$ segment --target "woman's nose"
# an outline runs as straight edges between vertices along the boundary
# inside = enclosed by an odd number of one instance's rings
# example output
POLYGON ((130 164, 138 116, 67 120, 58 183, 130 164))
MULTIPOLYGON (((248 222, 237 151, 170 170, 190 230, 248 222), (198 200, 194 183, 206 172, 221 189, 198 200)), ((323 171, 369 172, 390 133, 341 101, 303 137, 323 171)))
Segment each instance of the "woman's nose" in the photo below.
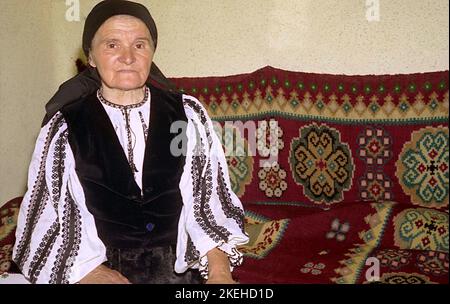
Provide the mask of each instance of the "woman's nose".
POLYGON ((119 59, 121 62, 126 64, 129 65, 135 62, 136 57, 135 56, 133 48, 128 48, 126 47, 122 49, 121 57, 120 55, 119 59))

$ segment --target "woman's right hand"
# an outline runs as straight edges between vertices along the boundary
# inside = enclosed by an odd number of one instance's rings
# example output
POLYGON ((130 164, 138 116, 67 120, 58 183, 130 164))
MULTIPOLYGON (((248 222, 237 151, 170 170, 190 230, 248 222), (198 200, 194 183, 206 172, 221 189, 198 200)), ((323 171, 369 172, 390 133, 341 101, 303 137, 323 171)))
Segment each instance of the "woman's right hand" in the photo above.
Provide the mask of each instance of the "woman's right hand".
POLYGON ((99 265, 99 266, 89 273, 82 279, 79 282, 79 284, 131 284, 126 277, 125 278, 122 274, 115 270, 113 270, 103 265, 99 265))

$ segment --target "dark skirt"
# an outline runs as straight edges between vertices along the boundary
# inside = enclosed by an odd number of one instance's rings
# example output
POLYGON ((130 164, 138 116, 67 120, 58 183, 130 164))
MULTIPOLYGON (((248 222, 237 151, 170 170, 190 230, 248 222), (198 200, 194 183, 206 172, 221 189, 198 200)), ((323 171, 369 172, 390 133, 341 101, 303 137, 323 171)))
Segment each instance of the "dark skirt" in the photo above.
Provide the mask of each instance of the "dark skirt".
POLYGON ((176 258, 176 253, 175 246, 168 246, 166 247, 159 247, 148 249, 139 248, 137 249, 120 249, 108 248, 106 253, 108 261, 104 263, 106 266, 119 272, 129 280, 132 284, 199 284, 203 282, 198 270, 189 270, 182 274, 175 273, 174 269, 174 265, 176 258))

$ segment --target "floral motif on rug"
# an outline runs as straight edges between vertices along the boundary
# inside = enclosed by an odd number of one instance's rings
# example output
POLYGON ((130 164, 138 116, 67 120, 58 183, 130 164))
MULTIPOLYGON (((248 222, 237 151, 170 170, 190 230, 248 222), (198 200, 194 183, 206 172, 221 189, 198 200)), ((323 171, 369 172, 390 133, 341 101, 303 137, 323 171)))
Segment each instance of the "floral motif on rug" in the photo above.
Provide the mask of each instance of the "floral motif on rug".
POLYGON ((365 174, 359 177, 360 197, 362 201, 384 201, 393 199, 393 183, 385 172, 381 171, 375 171, 369 170, 365 174))
POLYGON ((449 134, 448 127, 441 126, 436 128, 432 127, 423 128, 418 131, 412 132, 411 137, 411 141, 405 143, 396 164, 396 174, 405 193, 409 195, 413 204, 425 207, 442 208, 448 206, 449 198, 449 134))
POLYGON ((283 131, 276 120, 270 119, 269 123, 265 120, 259 121, 256 136, 257 134, 257 145, 258 153, 263 157, 274 156, 278 156, 280 150, 284 149, 283 131))
POLYGON ((314 275, 318 275, 322 274, 322 270, 325 269, 326 265, 322 263, 318 263, 316 264, 312 262, 308 262, 300 269, 301 273, 306 274, 310 273, 310 274, 314 275))
POLYGON ((281 197, 283 193, 287 188, 287 184, 285 180, 287 175, 285 170, 281 168, 279 164, 277 163, 270 165, 267 163, 258 171, 258 176, 260 180, 259 185, 259 189, 264 192, 267 197, 281 197))
POLYGON ((357 153, 358 157, 364 161, 368 165, 373 166, 371 165, 380 166, 385 165, 391 158, 393 153, 391 149, 392 143, 392 139, 389 133, 381 127, 370 126, 365 128, 358 137, 358 145, 359 145, 357 153))
POLYGON ((402 249, 434 250, 448 252, 449 250, 449 220, 448 213, 441 212, 436 210, 421 208, 415 208, 413 209, 407 209, 401 212, 394 217, 394 221, 395 233, 394 237, 395 245, 402 249))
POLYGON ((314 123, 299 129, 300 137, 293 139, 291 143, 290 162, 293 177, 296 183, 303 186, 304 195, 314 202, 319 204, 324 203, 328 205, 342 201, 344 197, 344 191, 349 190, 351 186, 354 168, 352 157, 348 144, 341 142, 341 137, 339 131, 324 124, 320 126, 314 123))

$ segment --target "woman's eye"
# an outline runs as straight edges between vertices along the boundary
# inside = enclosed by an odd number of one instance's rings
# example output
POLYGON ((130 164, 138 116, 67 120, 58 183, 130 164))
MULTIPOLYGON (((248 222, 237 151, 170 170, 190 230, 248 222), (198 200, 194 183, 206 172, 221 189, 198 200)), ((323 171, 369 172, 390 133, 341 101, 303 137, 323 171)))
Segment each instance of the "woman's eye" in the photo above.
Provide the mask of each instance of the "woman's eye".
POLYGON ((136 48, 139 49, 144 49, 145 47, 146 46, 142 43, 138 43, 140 44, 136 44, 136 48))
POLYGON ((116 44, 114 43, 108 43, 107 46, 108 48, 112 49, 116 47, 116 44))

